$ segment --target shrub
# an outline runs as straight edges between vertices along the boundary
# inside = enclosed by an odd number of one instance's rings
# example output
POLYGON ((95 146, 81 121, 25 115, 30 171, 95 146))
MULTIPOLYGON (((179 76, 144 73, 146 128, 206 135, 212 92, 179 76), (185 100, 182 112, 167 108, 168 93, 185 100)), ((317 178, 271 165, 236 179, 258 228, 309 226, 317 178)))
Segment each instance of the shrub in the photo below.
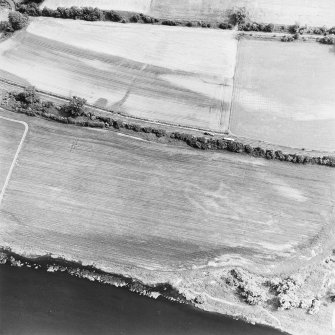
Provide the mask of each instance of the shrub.
POLYGON ((267 24, 262 31, 267 32, 273 32, 275 28, 274 24, 267 24))
POLYGON ((293 42, 295 39, 291 36, 290 36, 284 35, 286 36, 282 36, 281 39, 282 42, 293 42))
POLYGON ((252 154, 254 155, 252 156, 259 157, 263 157, 264 159, 265 155, 265 150, 259 147, 255 147, 257 148, 254 148, 252 154))
POLYGON ((19 12, 15 11, 11 11, 8 16, 8 19, 9 23, 13 29, 14 30, 18 30, 22 29, 28 25, 29 21, 29 20, 28 16, 24 15, 19 12))
POLYGON ((16 101, 18 101, 27 104, 27 105, 39 102, 40 100, 37 95, 35 87, 31 86, 29 86, 23 89, 25 90, 14 95, 16 101))
POLYGON ((158 22, 160 21, 150 16, 144 15, 145 14, 140 14, 141 19, 144 23, 148 24, 152 24, 158 22))
POLYGON ((249 15, 245 7, 241 7, 239 8, 235 8, 229 11, 231 12, 228 13, 229 17, 229 20, 231 24, 236 25, 244 24, 248 19, 249 15))
POLYGON ((84 107, 86 103, 86 101, 85 99, 74 96, 73 96, 69 102, 61 106, 61 110, 66 113, 70 114, 72 117, 76 117, 82 115, 84 112, 84 107))
POLYGON ((172 26, 176 26, 177 24, 175 21, 171 20, 164 20, 163 22, 162 20, 162 25, 172 26))
POLYGON ((162 129, 153 129, 152 132, 153 133, 159 138, 167 135, 166 131, 162 129))
POLYGON ((318 39, 318 42, 322 43, 320 44, 325 44, 330 45, 335 44, 335 37, 333 36, 325 36, 322 38, 318 39))
POLYGON ((129 18, 129 20, 130 22, 135 23, 139 22, 141 20, 141 16, 139 14, 135 14, 133 15, 129 18))
POLYGON ((270 160, 274 159, 275 156, 273 150, 266 150, 265 157, 270 160))
POLYGON ((40 16, 42 12, 41 11, 36 3, 32 2, 34 3, 24 4, 18 4, 16 5, 16 9, 21 13, 26 14, 30 16, 40 16))
POLYGON ((187 27, 193 27, 193 23, 192 22, 188 22, 184 25, 187 27))
POLYGON ((105 16, 106 20, 108 20, 114 22, 120 22, 123 18, 123 17, 114 11, 112 10, 105 12, 105 16))
POLYGON ((296 24, 294 25, 289 26, 288 31, 290 32, 288 33, 294 34, 299 33, 300 29, 300 25, 296 24))
POLYGON ((228 23, 221 23, 218 25, 219 29, 231 29, 233 28, 232 24, 228 23))
POLYGON ((335 34, 335 27, 333 27, 328 30, 328 34, 335 34))
POLYGON ((240 153, 244 151, 244 145, 241 143, 233 141, 228 141, 227 143, 227 147, 228 151, 234 152, 236 153, 240 153))

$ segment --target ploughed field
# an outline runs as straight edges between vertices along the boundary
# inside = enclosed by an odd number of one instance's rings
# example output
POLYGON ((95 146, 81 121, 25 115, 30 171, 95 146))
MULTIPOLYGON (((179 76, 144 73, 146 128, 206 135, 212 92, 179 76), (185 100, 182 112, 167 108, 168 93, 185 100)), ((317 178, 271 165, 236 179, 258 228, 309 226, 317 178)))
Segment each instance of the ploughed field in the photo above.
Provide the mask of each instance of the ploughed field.
POLYGON ((45 6, 54 9, 58 7, 85 6, 97 7, 103 9, 110 9, 128 11, 140 12, 161 18, 192 20, 223 21, 227 19, 229 10, 236 7, 246 7, 250 14, 251 19, 258 22, 282 24, 293 24, 298 23, 302 25, 306 24, 314 26, 322 26, 324 25, 333 26, 335 21, 335 4, 333 0, 298 0, 294 1, 290 0, 189 0, 187 1, 175 0, 77 0, 47 0, 42 3, 41 8, 45 6))
POLYGON ((291 147, 331 151, 335 151, 335 97, 334 93, 335 81, 335 50, 334 46, 303 42, 291 43, 284 43, 277 41, 242 39, 239 43, 238 57, 234 83, 234 88, 230 129, 233 134, 246 137, 291 147))
MULTIPOLYGON (((42 255, 48 253, 93 264, 111 271, 118 266, 122 269, 151 269, 172 271, 196 267, 238 264, 251 269, 282 271, 286 265, 295 267, 325 248, 323 237, 332 238, 331 225, 333 221, 335 170, 330 168, 296 165, 256 159, 231 153, 204 152, 146 141, 109 131, 78 128, 2 111, 1 114, 28 121, 29 130, 0 207, 0 220, 1 224, 0 245, 12 247, 15 252, 42 255)), ((1 159, 6 158, 11 163, 13 150, 23 131, 16 124, 0 119, 0 145, 1 159)), ((1 181, 6 173, 7 169, 1 169, 1 181)))
POLYGON ((27 82, 41 89, 66 96, 76 95, 86 98, 89 103, 108 108, 138 117, 219 131, 227 129, 232 92, 232 81, 235 66, 237 45, 233 32, 179 27, 156 26, 139 24, 122 24, 107 22, 91 22, 44 18, 37 18, 32 21, 26 31, 22 31, 0 45, 0 76, 18 82, 27 82))

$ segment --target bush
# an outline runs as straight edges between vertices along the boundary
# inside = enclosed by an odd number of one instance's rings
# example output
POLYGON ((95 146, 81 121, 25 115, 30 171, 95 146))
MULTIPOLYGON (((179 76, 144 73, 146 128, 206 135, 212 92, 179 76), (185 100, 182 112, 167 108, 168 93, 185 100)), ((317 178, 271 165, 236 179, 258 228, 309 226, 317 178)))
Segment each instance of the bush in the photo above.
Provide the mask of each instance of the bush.
POLYGON ((139 14, 135 14, 133 15, 129 18, 129 20, 130 22, 135 23, 139 22, 141 20, 141 16, 139 14))
POLYGON ((143 22, 147 24, 151 24, 159 22, 160 21, 150 16, 144 15, 145 14, 140 14, 140 17, 143 22))
POLYGON ((229 16, 229 20, 231 24, 236 25, 244 24, 248 19, 249 15, 245 7, 240 7, 242 8, 235 8, 231 10, 228 14, 229 16))
POLYGON ((35 87, 31 86, 30 86, 23 89, 25 90, 14 95, 16 101, 18 101, 28 105, 40 102, 40 100, 37 95, 35 87))
POLYGON ((286 36, 282 36, 281 39, 282 42, 293 42, 295 39, 291 36, 290 36, 284 35, 286 36))
POLYGON ((84 112, 84 107, 86 103, 86 101, 85 99, 74 96, 73 96, 71 100, 67 103, 61 106, 61 110, 66 113, 70 114, 73 117, 81 116, 84 112))
POLYGON ((8 16, 8 20, 10 25, 13 29, 14 30, 19 30, 24 28, 28 25, 29 21, 29 20, 28 16, 24 15, 19 12, 13 11, 11 11, 8 16))
POLYGON ((218 29, 231 29, 233 28, 232 24, 228 23, 220 23, 218 27, 220 28, 218 29))
POLYGON ((333 36, 325 36, 325 37, 318 39, 318 42, 322 44, 332 45, 335 44, 335 37, 333 36))
POLYGON ((267 32, 273 32, 275 28, 274 24, 267 24, 262 31, 267 32))
POLYGON ((300 29, 300 26, 297 24, 289 26, 288 31, 290 32, 288 33, 294 34, 299 33, 300 29))
POLYGON ((257 147, 253 149, 252 155, 256 157, 263 157, 264 159, 266 152, 265 154, 265 150, 259 147, 257 147))
POLYGON ((162 20, 162 25, 172 26, 176 26, 177 24, 175 21, 171 20, 164 20, 163 22, 162 20))
POLYGON ((108 20, 114 22, 120 22, 123 18, 122 16, 115 12, 116 11, 110 10, 112 11, 107 11, 105 12, 105 16, 106 20, 108 20))
POLYGON ((36 3, 32 2, 34 3, 24 4, 18 4, 16 5, 16 9, 21 13, 26 14, 30 16, 40 16, 42 12, 41 11, 36 3))

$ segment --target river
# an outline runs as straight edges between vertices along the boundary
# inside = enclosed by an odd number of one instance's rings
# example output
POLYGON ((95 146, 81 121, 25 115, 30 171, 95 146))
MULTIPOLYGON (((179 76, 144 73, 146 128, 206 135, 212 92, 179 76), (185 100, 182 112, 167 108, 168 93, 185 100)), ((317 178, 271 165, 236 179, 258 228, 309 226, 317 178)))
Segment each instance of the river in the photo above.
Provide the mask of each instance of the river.
POLYGON ((112 334, 161 335, 165 334, 172 335, 178 334, 207 335, 284 335, 280 332, 266 327, 252 325, 216 314, 200 311, 190 306, 170 302, 163 299, 155 300, 129 292, 127 289, 118 288, 77 278, 64 273, 48 273, 42 270, 35 270, 28 268, 17 268, 6 265, 0 265, 0 334, 7 335, 47 335, 112 334))

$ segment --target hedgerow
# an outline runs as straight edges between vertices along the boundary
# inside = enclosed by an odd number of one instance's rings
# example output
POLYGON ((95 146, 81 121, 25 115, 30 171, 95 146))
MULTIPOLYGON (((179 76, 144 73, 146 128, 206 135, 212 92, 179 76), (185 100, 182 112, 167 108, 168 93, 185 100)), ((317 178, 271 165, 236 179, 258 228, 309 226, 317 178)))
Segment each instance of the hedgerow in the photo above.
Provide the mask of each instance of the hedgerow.
POLYGON ((49 101, 40 101, 34 88, 29 87, 22 92, 16 92, 8 94, 11 100, 11 109, 16 112, 23 113, 29 116, 39 116, 59 122, 71 124, 79 126, 97 128, 107 128, 111 127, 117 130, 124 129, 135 132, 155 135, 158 138, 165 137, 174 140, 183 142, 193 148, 203 150, 213 150, 228 151, 233 153, 246 154, 258 158, 288 162, 296 164, 309 164, 335 167, 335 156, 320 156, 316 157, 305 155, 284 153, 280 150, 264 149, 259 146, 255 147, 233 139, 217 138, 210 136, 195 136, 189 133, 173 132, 168 133, 165 129, 151 126, 142 126, 138 124, 130 122, 126 122, 115 118, 104 116, 96 116, 91 112, 86 111, 83 107, 82 102, 86 100, 74 96, 70 101, 62 106, 67 106, 65 110, 70 106, 78 107, 76 102, 80 101, 79 113, 68 113, 71 115, 66 115, 63 107, 55 107, 53 103, 49 101), (60 111, 64 115, 59 115, 60 111))
POLYGON ((318 41, 319 43, 324 44, 331 45, 335 44, 335 37, 333 36, 324 36, 323 38, 319 38, 318 41))
POLYGON ((45 7, 41 10, 35 2, 30 2, 28 3, 20 3, 16 4, 17 11, 23 14, 31 16, 40 16, 49 17, 90 21, 108 21, 126 23, 128 22, 133 23, 156 24, 171 26, 177 26, 177 25, 189 27, 197 26, 207 28, 216 27, 222 29, 232 29, 234 25, 227 23, 220 23, 212 24, 208 22, 198 21, 200 22, 167 20, 160 20, 151 16, 140 13, 135 13, 128 17, 121 15, 121 13, 113 10, 102 10, 98 8, 88 7, 78 7, 74 6, 70 7, 59 7, 56 9, 52 9, 45 7))

